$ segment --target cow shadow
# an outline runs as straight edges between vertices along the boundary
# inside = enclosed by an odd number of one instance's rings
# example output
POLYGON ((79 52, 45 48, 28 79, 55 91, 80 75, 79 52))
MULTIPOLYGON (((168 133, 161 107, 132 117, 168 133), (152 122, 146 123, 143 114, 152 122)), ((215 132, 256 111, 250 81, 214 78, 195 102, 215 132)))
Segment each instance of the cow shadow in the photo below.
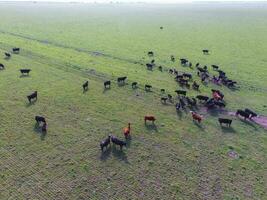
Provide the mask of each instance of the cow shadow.
POLYGON ((126 153, 122 150, 124 149, 120 150, 120 148, 117 149, 113 144, 112 148, 112 152, 113 156, 122 161, 126 163, 129 163, 129 161, 128 161, 126 153))
POLYGON ((176 110, 176 113, 180 120, 182 119, 183 113, 181 110, 176 110))
POLYGON ((107 149, 103 150, 101 153, 100 160, 105 161, 110 157, 111 153, 111 145, 109 145, 107 149))
POLYGON ((105 93, 110 90, 112 89, 109 87, 108 88, 104 88, 103 91, 103 93, 105 93))
POLYGON ((127 85, 127 83, 123 82, 121 83, 117 83, 118 87, 123 87, 127 85))
POLYGON ((31 76, 28 74, 22 74, 18 77, 23 78, 29 78, 31 76))
POLYGON ((230 126, 231 127, 225 126, 221 126, 221 129, 223 133, 236 133, 236 130, 234 128, 230 126))
POLYGON ((157 125, 153 124, 145 124, 146 129, 149 131, 154 131, 158 132, 158 130, 157 125))
POLYGON ((4 60, 8 61, 9 59, 10 61, 10 57, 5 57, 4 60))
POLYGON ((36 100, 26 103, 25 107, 27 108, 31 106, 36 105, 34 104, 38 101, 36 100))
POLYGON ((240 119, 244 124, 245 122, 245 124, 250 126, 256 130, 257 130, 257 126, 255 125, 253 121, 246 120, 244 119, 240 119))
POLYGON ((45 140, 47 134, 48 133, 41 130, 43 129, 39 126, 40 125, 36 123, 33 128, 33 131, 40 136, 40 138, 42 141, 45 140))
POLYGON ((83 90, 83 94, 87 93, 89 91, 88 87, 87 89, 83 90))
POLYGON ((201 130, 204 131, 204 128, 201 123, 199 123, 194 120, 193 119, 193 124, 201 130))
POLYGON ((130 148, 131 146, 132 139, 131 135, 129 135, 126 140, 125 143, 126 141, 126 148, 130 148))

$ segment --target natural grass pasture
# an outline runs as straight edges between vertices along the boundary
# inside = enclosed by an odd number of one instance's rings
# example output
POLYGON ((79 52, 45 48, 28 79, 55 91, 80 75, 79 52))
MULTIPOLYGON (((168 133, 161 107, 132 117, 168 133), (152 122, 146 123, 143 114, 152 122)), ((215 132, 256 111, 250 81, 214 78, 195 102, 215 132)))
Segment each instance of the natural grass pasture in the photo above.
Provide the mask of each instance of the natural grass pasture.
POLYGON ((104 4, 14 3, 0 3, 0 62, 6 66, 0 73, 0 199, 191 199, 266 199, 267 177, 267 131, 259 125, 233 117, 232 128, 221 128, 217 121, 218 116, 223 116, 216 112, 205 113, 200 107, 199 111, 205 118, 201 126, 192 122, 189 110, 177 114, 173 104, 162 105, 160 101, 160 89, 164 88, 167 92, 175 96, 174 90, 180 88, 169 73, 157 70, 149 71, 142 65, 152 60, 147 55, 147 51, 154 50, 156 65, 162 65, 164 69, 175 68, 181 71, 192 73, 195 79, 200 82, 195 69, 180 66, 178 59, 184 57, 195 63, 207 64, 212 74, 210 64, 217 64, 233 79, 238 82, 238 90, 233 90, 211 84, 201 85, 200 92, 188 90, 189 96, 194 96, 198 94, 209 95, 212 88, 221 89, 225 95, 228 110, 251 108, 261 115, 267 115, 267 35, 267 5, 263 3, 246 5, 242 4, 200 4, 178 5, 104 4), (132 140, 127 142, 127 147, 122 151, 112 147, 102 154, 98 143, 110 133, 123 138, 122 129, 128 122, 132 123, 132 140), (48 123, 48 134, 41 133, 35 126, 34 115, 44 115, 48 123), (156 115, 156 126, 144 126, 143 116, 147 114, 156 115), (38 91, 38 101, 31 105, 28 104, 26 96, 36 90, 38 91), (4 52, 10 51, 14 47, 21 47, 21 53, 12 55, 10 59, 4 59, 4 52), (127 85, 119 87, 116 82, 118 76, 128 76, 127 85), (29 76, 20 77, 20 68, 32 68, 29 76), (104 90, 103 84, 104 80, 112 80, 111 90, 104 90), (83 94, 82 84, 89 79, 89 90, 83 94), (144 92, 144 84, 153 85, 152 92, 144 92), (139 84, 139 89, 133 90, 130 84, 136 80, 139 84), (201 49, 210 48, 210 55, 203 55, 201 49), (176 63, 170 62, 170 55, 175 55, 176 63))

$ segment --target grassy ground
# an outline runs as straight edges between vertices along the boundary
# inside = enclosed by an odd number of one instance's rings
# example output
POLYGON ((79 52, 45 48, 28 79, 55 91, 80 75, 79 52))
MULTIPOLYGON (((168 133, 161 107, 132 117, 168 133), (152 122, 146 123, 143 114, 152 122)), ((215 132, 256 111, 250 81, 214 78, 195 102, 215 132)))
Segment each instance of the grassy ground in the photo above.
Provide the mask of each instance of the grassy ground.
MULTIPOLYGON (((256 124, 248 123, 234 118, 232 129, 221 129, 217 122, 218 113, 204 113, 205 119, 201 127, 193 123, 188 111, 177 115, 173 105, 162 105, 159 100, 161 87, 165 89, 174 96, 174 90, 179 88, 167 72, 148 71, 140 63, 150 61, 145 52, 152 49, 155 53, 156 63, 168 68, 172 67, 195 74, 194 70, 182 67, 178 62, 171 63, 168 56, 186 57, 193 61, 209 65, 217 64, 239 83, 240 89, 233 91, 226 88, 220 88, 226 96, 227 109, 232 110, 248 107, 263 115, 267 115, 266 65, 267 41, 266 33, 267 6, 225 5, 181 5, 177 6, 131 5, 31 4, 0 3, 0 55, 16 46, 22 48, 20 54, 12 56, 10 60, 0 59, 7 69, 0 71, 0 199, 266 199, 267 172, 267 141, 266 130, 256 124), (133 123, 132 138, 122 152, 112 147, 102 155, 98 143, 110 132, 122 138, 122 129, 129 122, 133 123), (34 115, 44 115, 48 122, 48 132, 45 136, 35 129, 34 115), (147 114, 153 114, 157 117, 156 127, 144 126, 143 116, 147 114), (34 104, 29 106, 25 96, 35 90, 39 92, 39 100, 34 104), (116 77, 128 75, 127 85, 121 87, 116 86, 116 77), (19 68, 31 68, 30 77, 20 77, 19 68), (112 80, 111 90, 103 90, 103 80, 112 80), (83 94, 81 84, 89 79, 89 91, 83 94), (203 47, 212 50, 208 57, 200 54, 203 47), (151 84, 153 88, 150 94, 143 90, 144 84, 151 84), (132 90, 130 83, 138 80, 140 89, 132 90), (231 151, 237 152, 240 158, 234 159, 227 155, 231 151), (164 26, 162 32, 159 26, 164 26)), ((217 88, 210 84, 201 88, 201 94, 210 94, 210 88, 217 88)), ((189 90, 189 96, 194 96, 199 93, 189 90)))

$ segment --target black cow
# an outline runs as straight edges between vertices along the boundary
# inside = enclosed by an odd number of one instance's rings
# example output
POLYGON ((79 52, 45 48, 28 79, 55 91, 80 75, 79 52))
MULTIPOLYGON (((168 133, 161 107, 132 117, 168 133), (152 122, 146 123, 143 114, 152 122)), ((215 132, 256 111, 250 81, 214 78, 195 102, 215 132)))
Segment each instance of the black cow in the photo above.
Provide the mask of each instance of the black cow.
POLYGON ((83 87, 83 91, 87 91, 88 89, 89 82, 87 81, 81 86, 83 87))
POLYGON ((29 75, 29 74, 31 70, 32 69, 20 69, 21 74, 23 75, 27 74, 25 75, 29 75))
POLYGON ((10 58, 11 56, 11 54, 6 52, 5 53, 6 58, 10 58))
POLYGON ((208 71, 206 69, 199 67, 197 67, 197 70, 202 73, 206 73, 208 71))
POLYGON ((240 115, 240 116, 244 117, 245 120, 250 117, 250 114, 242 110, 238 109, 236 113, 236 116, 240 115))
POLYGON ((160 66, 158 67, 159 71, 161 71, 162 73, 163 70, 162 66, 160 66))
POLYGON ((214 105, 215 105, 221 108, 221 107, 225 107, 226 106, 225 103, 224 103, 220 101, 214 101, 214 105))
POLYGON ((111 84, 111 81, 106 81, 105 80, 104 85, 105 90, 106 88, 110 88, 111 84))
POLYGON ((37 101, 37 91, 34 91, 33 93, 27 96, 29 103, 31 103, 31 100, 34 99, 37 101))
POLYGON ((179 111, 181 107, 181 104, 180 103, 176 103, 175 108, 176 106, 176 111, 179 111))
POLYGON ((213 69, 214 70, 218 70, 219 68, 219 66, 215 65, 211 65, 213 69))
POLYGON ((187 91, 181 90, 176 90, 174 91, 178 94, 176 95, 182 95, 186 96, 187 91))
POLYGON ((161 89, 161 91, 160 89, 161 93, 165 93, 165 89, 161 89))
POLYGON ((202 50, 203 54, 209 54, 209 50, 208 49, 204 49, 202 50))
POLYGON ((122 147, 125 146, 126 148, 126 142, 123 141, 119 139, 114 136, 111 136, 111 140, 113 144, 118 145, 119 145, 121 150, 122 150, 122 147))
POLYGON ((42 123, 46 123, 46 121, 44 117, 40 116, 35 116, 36 123, 38 124, 42 123))
POLYGON ((109 135, 108 137, 100 142, 101 151, 104 151, 102 150, 106 147, 107 148, 109 144, 110 146, 110 140, 111 136, 109 135))
POLYGON ((174 62, 175 62, 175 58, 172 54, 171 56, 171 61, 174 62))
POLYGON ((153 51, 149 51, 148 54, 148 56, 154 56, 154 52, 153 51))
POLYGON ((186 104, 182 98, 180 98, 179 101, 181 108, 183 108, 187 105, 186 104))
POLYGON ((197 102, 195 98, 190 99, 189 97, 186 97, 187 104, 191 106, 196 106, 197 102))
POLYGON ((232 120, 230 119, 222 118, 218 118, 218 120, 221 126, 223 125, 221 124, 225 124, 229 126, 227 127, 230 127, 232 122, 232 120))
POLYGON ((196 63, 195 68, 196 66, 196 68, 200 66, 200 63, 196 63))
POLYGON ((198 100, 207 102, 209 99, 209 97, 201 95, 197 95, 196 97, 198 100))
POLYGON ((169 69, 169 73, 172 74, 174 73, 173 69, 169 69))
POLYGON ((192 87, 194 90, 199 90, 200 85, 198 84, 194 81, 192 87))
POLYGON ((138 82, 137 84, 137 82, 133 82, 132 85, 132 89, 136 89, 137 87, 138 82))
POLYGON ((244 111, 249 114, 249 118, 251 119, 251 118, 259 116, 257 114, 251 110, 246 108, 244 111))
POLYGON ((0 63, 0 69, 4 69, 6 67, 4 65, 0 63))
POLYGON ((172 101, 172 97, 173 99, 172 95, 168 94, 167 97, 168 95, 168 99, 171 103, 172 101))
POLYGON ((180 61, 181 65, 185 65, 189 62, 188 61, 187 59, 181 58, 180 61))
POLYGON ((153 64, 147 63, 146 65, 148 70, 152 70, 153 68, 153 64))
POLYGON ((119 77, 117 80, 118 84, 124 83, 122 84, 124 84, 126 79, 127 79, 126 75, 125 77, 119 77))
POLYGON ((153 86, 147 84, 146 83, 145 88, 146 91, 150 91, 152 87, 153 86))
POLYGON ((19 53, 20 49, 21 48, 13 48, 12 51, 13 49, 13 53, 19 53))
POLYGON ((165 102, 169 99, 166 97, 161 97, 161 102, 165 104, 167 103, 165 102))
POLYGON ((183 73, 183 77, 187 78, 192 79, 192 74, 187 73, 183 73))

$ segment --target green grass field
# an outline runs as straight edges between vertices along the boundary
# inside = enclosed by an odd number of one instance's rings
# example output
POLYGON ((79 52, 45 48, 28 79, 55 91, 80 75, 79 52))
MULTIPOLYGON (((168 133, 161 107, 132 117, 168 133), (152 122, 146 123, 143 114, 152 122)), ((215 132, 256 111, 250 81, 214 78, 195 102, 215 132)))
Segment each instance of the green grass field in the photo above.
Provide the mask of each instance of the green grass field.
POLYGON ((63 199, 186 199, 191 200, 250 199, 267 200, 267 130, 256 124, 233 117, 232 129, 222 129, 217 122, 218 113, 201 113, 205 118, 200 127, 193 123, 189 111, 177 114, 173 104, 163 105, 160 101, 160 88, 175 96, 174 90, 179 88, 170 74, 157 70, 149 71, 140 64, 152 60, 145 54, 150 50, 154 51, 156 63, 166 68, 176 68, 181 71, 193 73, 196 80, 200 82, 196 75, 196 70, 180 66, 177 58, 186 57, 194 64, 198 62, 208 65, 217 64, 232 78, 238 82, 239 90, 232 90, 211 84, 201 85, 200 92, 189 90, 189 96, 194 96, 198 94, 209 95, 212 88, 218 88, 224 92, 228 110, 251 108, 261 115, 267 115, 267 4, 224 4, 152 5, 102 4, 10 3, 0 3, 0 62, 7 67, 0 72, 0 199, 63 199), (128 122, 132 123, 132 139, 124 150, 111 148, 102 154, 98 143, 110 133, 123 138, 122 129, 128 122), (34 115, 44 115, 48 122, 48 131, 46 135, 36 130, 34 115), (144 125, 143 117, 148 113, 156 116, 156 128, 144 125), (38 101, 32 105, 28 104, 26 96, 35 90, 39 91, 38 101), (14 47, 21 47, 21 52, 12 56, 9 60, 4 59, 4 52, 10 51, 14 47), (116 78, 120 76, 128 76, 127 84, 122 87, 117 86, 116 78), (20 68, 28 68, 32 69, 29 77, 20 77, 20 68), (111 90, 104 91, 103 84, 104 80, 112 80, 111 90), (82 93, 82 84, 89 79, 89 91, 82 93), (152 92, 144 92, 144 84, 152 84, 152 92), (140 86, 136 91, 131 88, 132 81, 137 81, 140 86), (202 54, 201 49, 211 49, 211 54, 206 56, 202 54), (232 158, 227 154, 231 151, 236 152, 239 158, 232 158), (170 60, 170 55, 175 55, 177 61, 173 64, 170 60), (163 31, 158 28, 164 26, 163 31))

